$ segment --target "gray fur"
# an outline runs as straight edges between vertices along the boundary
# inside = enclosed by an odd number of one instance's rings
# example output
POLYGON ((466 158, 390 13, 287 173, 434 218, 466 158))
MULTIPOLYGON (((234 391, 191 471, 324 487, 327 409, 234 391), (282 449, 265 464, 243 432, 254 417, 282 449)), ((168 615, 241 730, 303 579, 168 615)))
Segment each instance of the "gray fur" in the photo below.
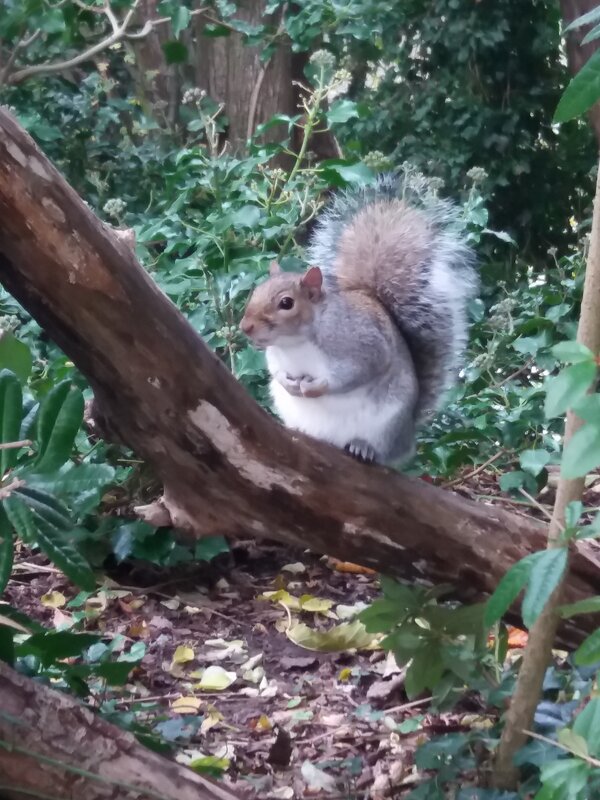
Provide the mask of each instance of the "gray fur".
MULTIPOLYGON (((412 208, 421 210, 429 227, 432 242, 427 242, 428 258, 414 266, 410 288, 402 272, 394 273, 394 264, 387 265, 380 285, 372 287, 372 294, 384 306, 394 323, 404 346, 400 359, 400 371, 417 377, 419 391, 413 418, 417 423, 426 420, 439 406, 445 392, 456 380, 466 344, 468 332, 466 307, 468 300, 476 294, 478 282, 473 251, 467 246, 463 220, 455 205, 436 196, 428 187, 426 180, 412 175, 381 176, 373 186, 338 194, 320 218, 314 230, 308 250, 309 263, 321 267, 328 293, 338 294, 337 262, 341 238, 361 211, 370 205, 403 200, 412 208)), ((373 320, 369 317, 366 326, 357 327, 356 350, 344 365, 352 364, 365 370, 369 361, 377 350, 370 340, 378 335, 369 328, 373 320)), ((391 449, 406 450, 406 444, 398 442, 391 449)), ((348 329, 342 320, 338 320, 338 331, 348 329)), ((398 351, 394 359, 398 369, 398 351)), ((403 433, 400 437, 405 442, 408 437, 403 433)), ((394 238, 394 231, 390 229, 389 236, 394 238)))

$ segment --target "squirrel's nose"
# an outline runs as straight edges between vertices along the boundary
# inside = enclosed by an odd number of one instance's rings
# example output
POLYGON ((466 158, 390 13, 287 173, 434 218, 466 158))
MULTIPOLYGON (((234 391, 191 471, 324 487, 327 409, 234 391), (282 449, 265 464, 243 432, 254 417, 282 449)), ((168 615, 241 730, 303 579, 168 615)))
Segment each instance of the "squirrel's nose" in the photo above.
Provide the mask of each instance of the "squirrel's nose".
POLYGON ((245 318, 243 318, 240 323, 240 327, 243 332, 247 335, 251 334, 254 328, 254 323, 253 323, 245 318))

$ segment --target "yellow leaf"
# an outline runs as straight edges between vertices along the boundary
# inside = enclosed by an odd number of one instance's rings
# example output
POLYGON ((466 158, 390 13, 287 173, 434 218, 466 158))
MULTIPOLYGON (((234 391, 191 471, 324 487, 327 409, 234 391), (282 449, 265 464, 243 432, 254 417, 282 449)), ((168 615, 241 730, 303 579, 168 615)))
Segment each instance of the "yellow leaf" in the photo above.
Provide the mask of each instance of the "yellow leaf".
POLYGON ((222 691, 228 688, 237 678, 236 672, 229 672, 218 666, 209 666, 204 671, 201 679, 195 688, 205 691, 214 692, 222 691))
POLYGON ((202 702, 199 698, 192 696, 182 696, 172 702, 170 706, 172 710, 180 714, 196 714, 201 706, 202 702))
POLYGON ((351 678, 352 674, 352 669, 347 667, 340 671, 339 676, 338 678, 340 682, 346 682, 351 678))
POLYGON ((328 612, 334 604, 333 601, 316 597, 309 595, 302 595, 299 599, 299 603, 302 610, 311 612, 324 613, 328 612))
POLYGON ((183 664, 189 662, 193 660, 195 656, 193 649, 185 645, 181 645, 177 647, 177 648, 173 656, 172 663, 175 664, 183 664))
POLYGON ((209 730, 216 725, 220 723, 223 719, 223 715, 216 709, 212 706, 210 706, 208 712, 205 716, 203 721, 201 725, 201 733, 205 734, 209 730))
POLYGON ((300 610, 300 604, 299 600, 284 589, 281 589, 277 591, 269 591, 260 595, 258 599, 265 599, 275 603, 280 603, 292 610, 300 610))
POLYGON ((268 717, 264 714, 259 717, 254 727, 256 731, 263 732, 272 730, 272 725, 268 717))
POLYGON ((58 591, 52 591, 43 595, 40 599, 42 605, 48 608, 61 608, 66 604, 67 600, 64 594, 58 591))
POLYGON ((357 621, 343 623, 325 631, 315 630, 302 623, 298 623, 287 630, 287 636, 297 645, 310 650, 324 652, 342 652, 352 649, 376 649, 378 646, 379 636, 367 633, 362 623, 357 621))

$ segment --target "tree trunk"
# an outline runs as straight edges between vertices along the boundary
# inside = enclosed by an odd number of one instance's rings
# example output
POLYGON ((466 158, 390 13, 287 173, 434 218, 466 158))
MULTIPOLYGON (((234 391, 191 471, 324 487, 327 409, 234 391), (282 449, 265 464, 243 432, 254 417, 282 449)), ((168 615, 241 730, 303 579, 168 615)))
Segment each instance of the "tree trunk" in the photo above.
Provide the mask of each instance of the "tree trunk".
POLYGON ((5 800, 22 800, 26 797, 79 798, 83 800, 122 800, 127 797, 143 800, 234 800, 239 797, 223 785, 203 777, 143 747, 133 735, 105 721, 76 700, 14 671, 0 661, 0 796, 5 800))
MULTIPOLYGON (((130 248, 92 214, 7 111, 0 111, 0 280, 86 375, 105 418, 119 438, 153 466, 164 485, 162 512, 178 528, 197 536, 215 534, 264 536, 368 565, 388 574, 454 584, 457 596, 467 602, 489 596, 506 570, 520 557, 543 548, 546 527, 504 510, 467 501, 458 496, 382 468, 363 466, 338 450, 282 428, 255 403, 138 264, 130 248)), ((596 592, 599 560, 593 544, 578 543, 566 599, 571 602, 596 592)), ((593 618, 583 617, 566 622, 561 629, 561 643, 571 646, 595 626, 593 618)))
MULTIPOLYGON (((258 124, 263 123, 278 113, 292 115, 296 113, 296 99, 293 84, 293 60, 289 41, 285 39, 278 43, 271 58, 264 63, 260 58, 263 47, 247 46, 241 33, 233 32, 227 36, 211 37, 203 34, 208 21, 201 15, 194 18, 192 23, 196 46, 195 61, 195 76, 198 87, 204 89, 213 100, 224 105, 224 112, 228 120, 227 138, 233 150, 243 150, 247 140, 258 124)), ((276 29, 280 22, 279 15, 268 17, 264 12, 265 0, 246 0, 238 6, 236 18, 251 26, 258 26, 269 20, 276 29)), ((285 135, 285 128, 278 126, 267 133, 267 141, 277 141, 285 135)))

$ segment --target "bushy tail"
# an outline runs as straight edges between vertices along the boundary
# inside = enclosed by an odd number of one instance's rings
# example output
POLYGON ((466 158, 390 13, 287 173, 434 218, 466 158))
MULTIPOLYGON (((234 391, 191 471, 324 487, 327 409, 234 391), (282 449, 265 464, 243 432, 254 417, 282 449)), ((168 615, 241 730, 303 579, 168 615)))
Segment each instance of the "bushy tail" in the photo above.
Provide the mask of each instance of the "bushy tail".
POLYGON ((466 303, 476 294, 478 283, 473 252, 466 242, 465 225, 457 206, 436 196, 427 179, 413 171, 398 175, 380 177, 373 186, 338 194, 315 226, 309 249, 310 263, 321 267, 328 285, 344 290, 369 292, 382 303, 404 336, 411 351, 420 389, 417 416, 421 422, 437 409, 445 391, 453 384, 457 376, 468 335, 466 303))

